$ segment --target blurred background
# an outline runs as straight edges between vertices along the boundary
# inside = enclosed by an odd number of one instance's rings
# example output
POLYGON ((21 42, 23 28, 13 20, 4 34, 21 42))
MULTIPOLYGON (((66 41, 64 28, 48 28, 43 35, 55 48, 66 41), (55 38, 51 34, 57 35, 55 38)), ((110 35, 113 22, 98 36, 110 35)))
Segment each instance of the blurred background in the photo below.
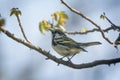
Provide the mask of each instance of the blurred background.
MULTIPOLYGON (((46 57, 35 51, 23 45, 18 43, 5 35, 6 34, 0 33, 0 80, 81 80, 114 80, 119 80, 120 78, 120 64, 118 63, 115 65, 100 65, 92 68, 84 69, 73 69, 69 67, 62 65, 57 66, 57 63, 54 62, 50 60, 45 60, 46 57)), ((51 14, 55 12, 56 11, 65 11, 67 15, 68 13, 69 19, 66 25, 66 29, 69 31, 80 31, 82 27, 86 27, 88 30, 96 27, 90 23, 72 12, 61 3, 60 0, 17 0, 0 0, 0 14, 6 19, 6 23, 5 28, 16 35, 21 38, 23 38, 15 16, 10 17, 10 10, 17 7, 18 8, 22 11, 22 15, 20 18, 25 31, 26 35, 31 42, 36 45, 47 51, 50 51, 51 53, 59 58, 61 57, 52 49, 51 44, 51 33, 49 32, 45 32, 45 35, 41 34, 38 27, 39 22, 43 20, 44 19, 52 21, 51 20, 51 14)), ((83 13, 91 19, 100 25, 103 29, 109 27, 110 25, 108 22, 99 18, 102 13, 105 12, 107 16, 108 17, 109 17, 111 21, 117 25, 120 25, 120 0, 63 0, 67 3, 76 9, 83 13)), ((114 47, 104 40, 99 32, 95 32, 85 35, 67 35, 70 37, 79 42, 84 42, 99 41, 103 44, 99 46, 93 46, 86 49, 89 53, 82 52, 74 57, 72 60, 75 63, 86 63, 91 62, 96 60, 109 59, 120 57, 120 51, 117 51, 114 47)), ((107 34, 105 35, 110 38, 113 41, 117 38, 118 34, 117 32, 111 31, 107 34)))

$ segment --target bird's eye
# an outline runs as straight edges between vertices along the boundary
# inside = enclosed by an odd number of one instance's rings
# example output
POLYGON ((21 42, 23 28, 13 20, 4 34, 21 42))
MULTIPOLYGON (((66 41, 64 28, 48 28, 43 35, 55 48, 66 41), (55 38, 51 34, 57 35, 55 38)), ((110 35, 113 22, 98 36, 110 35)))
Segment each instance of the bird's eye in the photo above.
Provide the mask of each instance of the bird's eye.
POLYGON ((58 33, 56 33, 55 36, 55 38, 60 38, 64 36, 58 33))

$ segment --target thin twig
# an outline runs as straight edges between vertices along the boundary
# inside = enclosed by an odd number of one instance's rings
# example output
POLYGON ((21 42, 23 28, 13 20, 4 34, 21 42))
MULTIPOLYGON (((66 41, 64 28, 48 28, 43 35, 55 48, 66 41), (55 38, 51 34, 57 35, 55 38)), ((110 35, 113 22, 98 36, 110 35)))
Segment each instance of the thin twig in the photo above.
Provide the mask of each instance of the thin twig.
POLYGON ((106 15, 105 17, 106 19, 111 25, 116 26, 113 22, 112 24, 112 22, 106 15))
POLYGON ((112 26, 114 30, 116 30, 120 31, 120 26, 115 25, 107 16, 105 16, 106 20, 111 24, 111 28, 112 26))
POLYGON ((108 39, 105 35, 104 32, 99 25, 94 22, 86 16, 84 15, 80 12, 70 6, 66 3, 65 4, 64 0, 61 0, 62 3, 69 9, 73 12, 77 14, 85 19, 91 23, 96 27, 98 28, 101 33, 102 37, 108 42, 113 45, 113 42, 108 39))
POLYGON ((26 36, 23 28, 19 17, 20 16, 16 15, 20 28, 24 38, 25 38, 26 41, 30 42, 27 38, 26 36))
MULTIPOLYGON (((93 28, 93 29, 85 31, 86 32, 82 32, 74 31, 75 32, 70 31, 66 31, 66 33, 75 35, 76 34, 86 34, 91 33, 97 31, 95 32, 100 32, 100 30, 96 28, 93 28)), ((103 32, 107 32, 114 29, 112 28, 114 27, 109 27, 105 29, 103 29, 103 32)))
POLYGON ((33 45, 33 44, 26 41, 16 36, 8 31, 2 27, 0 27, 0 30, 6 35, 12 39, 30 48, 38 52, 47 57, 47 58, 52 60, 57 63, 62 64, 69 67, 76 69, 81 69, 94 67, 100 65, 101 65, 105 64, 103 65, 107 64, 105 65, 115 64, 120 62, 120 58, 111 59, 107 60, 97 60, 93 62, 81 64, 74 64, 68 61, 66 61, 59 59, 52 55, 51 55, 49 51, 42 50, 41 48, 35 45, 33 45))

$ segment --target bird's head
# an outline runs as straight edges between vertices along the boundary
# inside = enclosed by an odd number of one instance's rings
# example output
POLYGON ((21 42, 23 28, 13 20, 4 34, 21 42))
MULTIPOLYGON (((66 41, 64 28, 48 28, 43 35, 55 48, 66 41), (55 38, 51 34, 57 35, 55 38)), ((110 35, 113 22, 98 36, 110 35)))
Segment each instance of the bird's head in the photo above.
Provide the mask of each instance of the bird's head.
POLYGON ((54 29, 52 28, 48 30, 52 31, 51 32, 53 37, 55 38, 59 38, 65 36, 66 36, 63 31, 59 29, 54 29))

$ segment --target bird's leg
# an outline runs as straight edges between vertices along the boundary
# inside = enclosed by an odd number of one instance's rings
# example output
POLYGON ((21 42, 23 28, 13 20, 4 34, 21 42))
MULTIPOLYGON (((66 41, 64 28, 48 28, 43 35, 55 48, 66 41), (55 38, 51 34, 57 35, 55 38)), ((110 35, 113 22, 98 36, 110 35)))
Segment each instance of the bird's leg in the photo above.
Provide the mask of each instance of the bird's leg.
POLYGON ((70 59, 71 60, 76 54, 73 54, 70 59))
POLYGON ((64 55, 61 59, 60 57, 60 60, 64 60, 62 59, 66 57, 68 60, 68 62, 71 62, 71 58, 67 57, 69 56, 67 54, 65 57, 64 55))
POLYGON ((71 58, 67 57, 69 63, 70 61, 72 64, 71 58))
POLYGON ((69 57, 67 57, 69 63, 70 61, 72 63, 71 59, 77 54, 72 55, 69 59, 69 57))
MULTIPOLYGON (((63 58, 67 57, 65 56, 62 57, 58 59, 63 60, 63 58)), ((59 65, 61 63, 58 63, 58 67, 59 65)))
POLYGON ((65 56, 62 57, 58 59, 63 60, 63 58, 67 57, 65 56))
MULTIPOLYGON (((58 59, 63 60, 63 58, 67 57, 68 56, 64 56, 58 59)), ((61 63, 58 63, 58 67, 59 65, 61 63)))
POLYGON ((77 54, 72 55, 69 59, 68 55, 64 56, 61 58, 60 59, 60 60, 64 60, 62 59, 64 58, 66 57, 68 60, 68 62, 72 62, 71 59, 77 54))

